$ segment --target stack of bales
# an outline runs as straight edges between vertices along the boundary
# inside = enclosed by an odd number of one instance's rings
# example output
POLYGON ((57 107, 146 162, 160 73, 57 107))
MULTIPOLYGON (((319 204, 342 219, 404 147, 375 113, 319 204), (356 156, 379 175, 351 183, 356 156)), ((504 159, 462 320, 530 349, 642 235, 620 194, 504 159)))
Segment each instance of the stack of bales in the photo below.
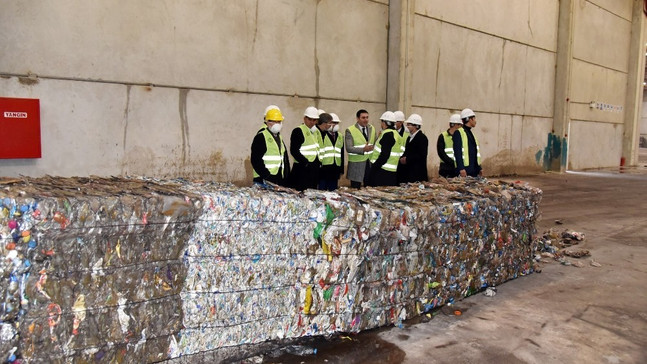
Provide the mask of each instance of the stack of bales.
POLYGON ((385 188, 354 190, 342 189, 337 192, 270 190, 218 184, 111 178, 44 178, 3 180, 0 192, 1 280, 4 303, 1 308, 0 352, 9 362, 17 358, 55 362, 154 362, 183 356, 188 360, 223 359, 237 349, 266 341, 362 330, 390 325, 532 271, 532 258, 536 249, 532 243, 541 191, 518 184, 472 179, 385 188))

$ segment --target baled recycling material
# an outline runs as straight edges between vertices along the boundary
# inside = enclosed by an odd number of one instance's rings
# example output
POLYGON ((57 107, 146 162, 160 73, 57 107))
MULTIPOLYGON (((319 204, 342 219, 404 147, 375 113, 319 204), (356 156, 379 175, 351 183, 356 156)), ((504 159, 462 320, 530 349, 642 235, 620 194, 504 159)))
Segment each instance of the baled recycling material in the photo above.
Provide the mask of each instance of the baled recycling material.
POLYGON ((537 246, 533 241, 541 191, 523 184, 470 178, 400 186, 331 192, 309 190, 302 194, 283 189, 241 188, 226 184, 127 178, 25 178, 0 180, 0 232, 4 257, 0 262, 3 303, 1 308, 0 351, 3 361, 30 360, 54 362, 156 362, 185 356, 195 358, 221 350, 274 340, 357 331, 394 324, 530 272, 537 246))

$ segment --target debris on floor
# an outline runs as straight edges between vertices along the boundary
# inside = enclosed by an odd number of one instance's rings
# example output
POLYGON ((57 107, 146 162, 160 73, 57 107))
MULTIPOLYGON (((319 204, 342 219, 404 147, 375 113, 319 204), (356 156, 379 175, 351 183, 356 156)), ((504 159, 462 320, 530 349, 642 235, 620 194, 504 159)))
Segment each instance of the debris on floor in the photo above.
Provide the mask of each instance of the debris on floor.
MULTIPOLYGON (((576 249, 572 246, 579 244, 585 237, 584 233, 574 231, 569 229, 565 229, 561 231, 551 228, 539 237, 535 239, 536 243, 539 248, 539 252, 535 256, 535 262, 550 263, 551 259, 557 261, 564 265, 577 267, 579 268, 584 267, 584 263, 577 260, 567 259, 564 257, 578 258, 588 257, 591 255, 589 250, 585 249, 576 249)), ((592 266, 598 266, 596 261, 596 264, 591 263, 592 266)))

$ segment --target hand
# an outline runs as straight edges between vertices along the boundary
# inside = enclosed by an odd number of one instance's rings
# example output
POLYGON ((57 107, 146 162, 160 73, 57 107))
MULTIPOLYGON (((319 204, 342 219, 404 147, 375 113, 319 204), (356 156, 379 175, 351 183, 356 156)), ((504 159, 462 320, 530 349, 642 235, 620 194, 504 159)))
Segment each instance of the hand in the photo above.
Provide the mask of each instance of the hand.
POLYGON ((460 177, 467 177, 466 171, 465 169, 461 169, 459 172, 460 177))
POLYGON ((363 148, 364 152, 368 152, 373 150, 375 146, 368 144, 366 146, 365 144, 364 150, 363 148))
POLYGON ((406 164, 406 157, 401 157, 400 159, 400 163, 402 164, 406 164))

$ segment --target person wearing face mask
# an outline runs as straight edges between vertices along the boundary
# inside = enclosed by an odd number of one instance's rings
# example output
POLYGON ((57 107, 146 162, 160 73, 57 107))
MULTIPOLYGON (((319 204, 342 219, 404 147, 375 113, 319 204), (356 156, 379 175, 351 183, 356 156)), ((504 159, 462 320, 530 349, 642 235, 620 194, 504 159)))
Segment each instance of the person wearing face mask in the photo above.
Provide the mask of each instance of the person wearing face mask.
POLYGON ((387 111, 381 115, 381 125, 382 131, 370 157, 371 166, 370 171, 370 176, 368 181, 370 186, 398 186, 397 173, 397 169, 399 160, 404 150, 404 142, 395 129, 395 117, 392 111, 387 111))
POLYGON ((325 113, 320 115, 320 125, 328 124, 330 126, 324 131, 323 127, 321 130, 322 137, 320 153, 322 165, 320 169, 319 190, 325 190, 332 191, 338 188, 338 181, 344 170, 344 160, 343 156, 344 152, 343 145, 344 139, 339 136, 339 125, 340 121, 337 115, 333 113, 329 114, 325 113))
POLYGON ((317 108, 311 106, 306 109, 304 114, 303 123, 292 131, 290 141, 290 153, 294 159, 293 167, 290 176, 290 186, 300 191, 310 188, 314 189, 317 188, 319 178, 318 176, 320 164, 319 155, 319 144, 317 138, 317 134, 319 130, 316 125, 319 118, 319 113, 317 108))
POLYGON ((474 177, 478 177, 482 176, 481 158, 479 145, 478 141, 471 130, 476 126, 476 114, 470 109, 463 109, 460 115, 464 126, 452 135, 453 148, 456 164, 456 171, 458 176, 463 177, 469 176, 474 177))
POLYGON ((283 118, 282 114, 279 108, 275 105, 271 105, 266 108, 264 116, 264 126, 257 133, 253 140, 251 147, 251 156, 250 158, 253 170, 253 183, 263 184, 267 181, 278 185, 288 187, 288 177, 290 174, 290 165, 286 147, 280 134, 283 118))
POLYGON ((420 129, 422 125, 422 119, 420 115, 416 114, 411 114, 405 122, 405 126, 408 131, 408 135, 405 140, 405 149, 398 166, 398 174, 401 179, 400 183, 410 183, 415 182, 428 181, 427 163, 428 149, 428 138, 420 129))

